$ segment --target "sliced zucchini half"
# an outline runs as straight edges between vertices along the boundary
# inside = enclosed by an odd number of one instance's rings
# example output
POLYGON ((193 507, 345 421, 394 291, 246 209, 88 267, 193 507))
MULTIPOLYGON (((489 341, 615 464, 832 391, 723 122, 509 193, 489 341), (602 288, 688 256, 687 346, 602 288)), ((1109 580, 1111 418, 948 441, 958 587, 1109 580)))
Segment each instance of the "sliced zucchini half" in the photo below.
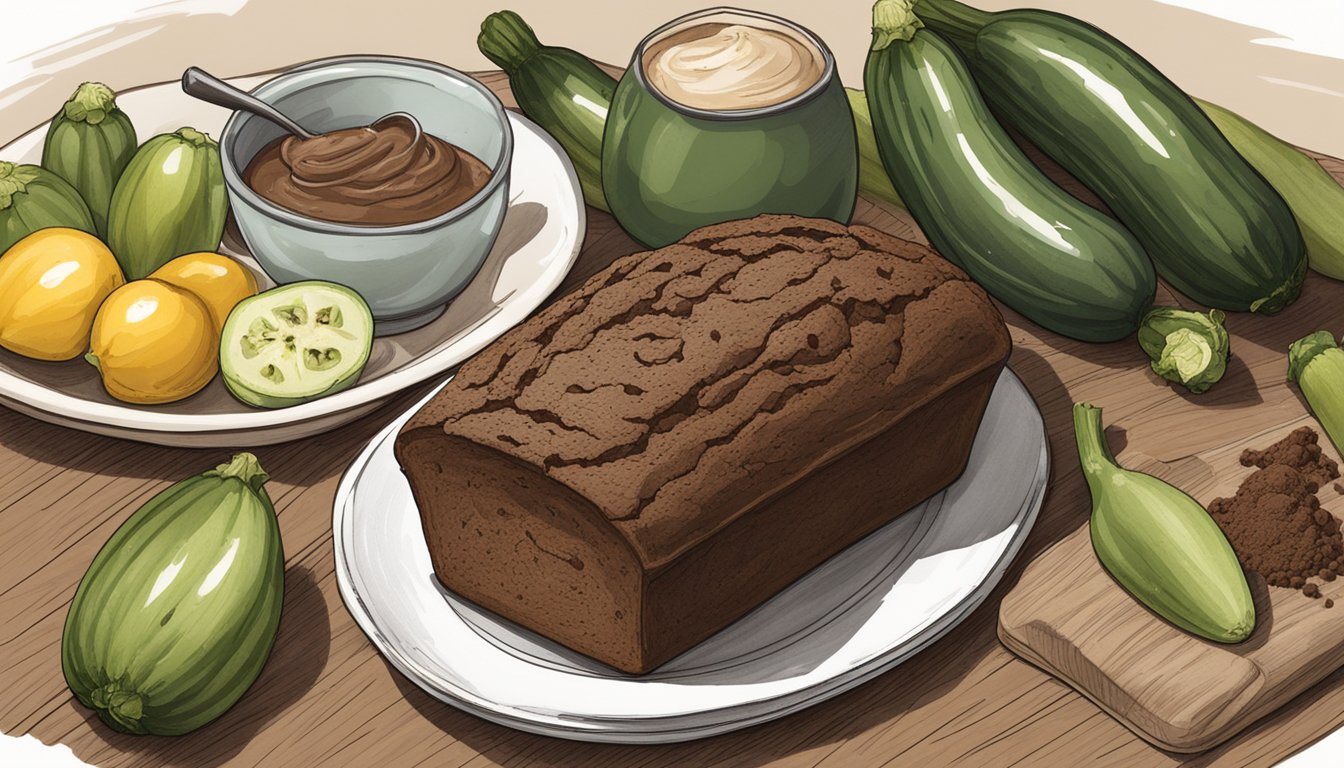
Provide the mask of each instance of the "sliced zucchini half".
POLYGON ((223 327, 220 348, 220 368, 227 387, 235 397, 246 404, 268 408, 290 407, 336 393, 355 383, 368 360, 373 337, 373 319, 367 303, 355 291, 343 286, 323 281, 305 281, 281 286, 244 300, 233 309, 223 327))

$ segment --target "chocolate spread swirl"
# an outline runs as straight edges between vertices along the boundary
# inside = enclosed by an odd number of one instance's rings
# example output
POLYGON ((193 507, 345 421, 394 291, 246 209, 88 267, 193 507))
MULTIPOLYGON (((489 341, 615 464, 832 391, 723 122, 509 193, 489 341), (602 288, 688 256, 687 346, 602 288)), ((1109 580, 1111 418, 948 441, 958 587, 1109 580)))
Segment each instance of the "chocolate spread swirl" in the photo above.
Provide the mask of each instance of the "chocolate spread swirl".
POLYGON ((440 216, 465 202, 484 186, 492 171, 479 159, 461 148, 426 133, 417 134, 408 120, 392 119, 373 126, 336 130, 308 140, 291 135, 268 144, 250 162, 243 177, 248 186, 268 201, 294 212, 322 220, 339 223, 390 226, 421 222, 440 216))

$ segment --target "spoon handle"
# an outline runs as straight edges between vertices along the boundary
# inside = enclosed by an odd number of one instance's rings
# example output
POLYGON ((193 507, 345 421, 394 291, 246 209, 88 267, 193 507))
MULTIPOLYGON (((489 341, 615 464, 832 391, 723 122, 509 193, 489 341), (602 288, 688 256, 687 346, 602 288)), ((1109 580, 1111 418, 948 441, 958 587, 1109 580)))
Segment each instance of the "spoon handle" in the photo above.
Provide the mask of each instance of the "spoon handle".
POLYGON ((306 139, 314 138, 314 135, 269 104, 237 88, 222 81, 197 67, 189 67, 183 73, 181 83, 184 92, 196 98, 230 109, 249 112, 265 118, 283 127, 291 133, 306 139))

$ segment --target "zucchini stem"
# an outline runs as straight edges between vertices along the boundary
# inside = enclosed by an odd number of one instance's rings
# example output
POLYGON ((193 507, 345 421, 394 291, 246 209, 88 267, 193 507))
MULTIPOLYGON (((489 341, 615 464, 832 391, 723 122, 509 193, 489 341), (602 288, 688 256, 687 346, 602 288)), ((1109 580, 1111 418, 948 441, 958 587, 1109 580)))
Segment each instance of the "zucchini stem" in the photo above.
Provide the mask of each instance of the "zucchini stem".
POLYGON ((92 707, 103 721, 113 728, 135 734, 143 734, 147 732, 141 723, 143 715, 143 698, 137 693, 121 689, 124 681, 116 680, 92 691, 90 696, 92 707))
POLYGON ((207 133, 197 130, 191 127, 183 127, 178 129, 175 133, 180 139, 188 143, 194 147, 211 146, 217 144, 207 133))
POLYGON ((927 20, 928 26, 950 41, 966 56, 973 54, 976 46, 976 37, 980 29, 992 21, 996 14, 975 8, 955 0, 915 0, 920 17, 927 20))
POLYGON ((916 31, 925 25, 914 13, 913 8, 915 0, 877 0, 873 7, 873 21, 872 25, 873 39, 871 50, 883 50, 894 41, 910 41, 916 31))
POLYGON ((1328 350, 1339 348, 1331 332, 1322 330, 1308 335, 1290 344, 1288 355, 1289 363, 1289 380, 1296 383, 1300 383, 1301 376, 1307 365, 1319 355, 1328 350))
POLYGON ((1118 467, 1106 441, 1102 419, 1102 410, 1084 402, 1073 405, 1073 421, 1076 441, 1082 469, 1090 487, 1100 480, 1101 476, 1118 467))
POLYGON ((1308 262, 1305 250, 1297 267, 1292 274, 1283 284, 1276 288, 1267 296, 1251 303, 1249 308, 1251 312, 1268 315, 1275 314, 1297 299, 1301 292, 1308 262))
POLYGON ((268 473, 261 467, 255 455, 249 452, 239 452, 233 456, 229 463, 218 465, 215 470, 207 471, 205 475, 226 478, 231 477, 239 479, 252 488, 253 492, 258 492, 269 477, 268 473))
POLYGON ((35 166, 17 165, 11 162, 0 161, 0 211, 7 209, 11 205, 13 196, 26 191, 28 184, 36 180, 39 175, 39 171, 35 166))
POLYGON ((97 82, 85 82, 78 87, 72 96, 63 106, 64 117, 75 122, 83 122, 94 125, 101 123, 116 107, 114 93, 108 86, 97 82))
POLYGON ((511 77, 522 63, 540 49, 541 45, 530 26, 516 13, 510 10, 503 10, 488 15, 482 22, 477 44, 482 53, 511 77))

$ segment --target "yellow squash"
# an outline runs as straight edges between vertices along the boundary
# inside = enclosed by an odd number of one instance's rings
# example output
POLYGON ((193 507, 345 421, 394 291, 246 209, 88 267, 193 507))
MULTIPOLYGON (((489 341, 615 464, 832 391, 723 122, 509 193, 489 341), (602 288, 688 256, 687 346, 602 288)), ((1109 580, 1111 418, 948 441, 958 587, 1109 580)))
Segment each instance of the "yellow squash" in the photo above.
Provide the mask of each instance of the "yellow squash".
POLYGON ((0 346, 27 357, 52 361, 73 359, 85 351, 95 314, 102 301, 125 281, 112 252, 94 236, 75 229, 55 227, 39 230, 21 239, 0 257, 0 346))
POLYGON ((200 390, 213 378, 218 369, 218 333, 206 304, 192 293, 155 279, 144 279, 130 282, 113 292, 99 310, 93 325, 88 360, 100 369, 104 386, 109 394, 122 401, 140 404, 166 403, 182 399, 200 390))
POLYGON ((220 330, 232 309, 243 299, 257 294, 258 286, 252 272, 228 256, 213 252, 196 252, 177 257, 155 270, 149 277, 192 292, 205 304, 211 315, 216 331, 220 330))

